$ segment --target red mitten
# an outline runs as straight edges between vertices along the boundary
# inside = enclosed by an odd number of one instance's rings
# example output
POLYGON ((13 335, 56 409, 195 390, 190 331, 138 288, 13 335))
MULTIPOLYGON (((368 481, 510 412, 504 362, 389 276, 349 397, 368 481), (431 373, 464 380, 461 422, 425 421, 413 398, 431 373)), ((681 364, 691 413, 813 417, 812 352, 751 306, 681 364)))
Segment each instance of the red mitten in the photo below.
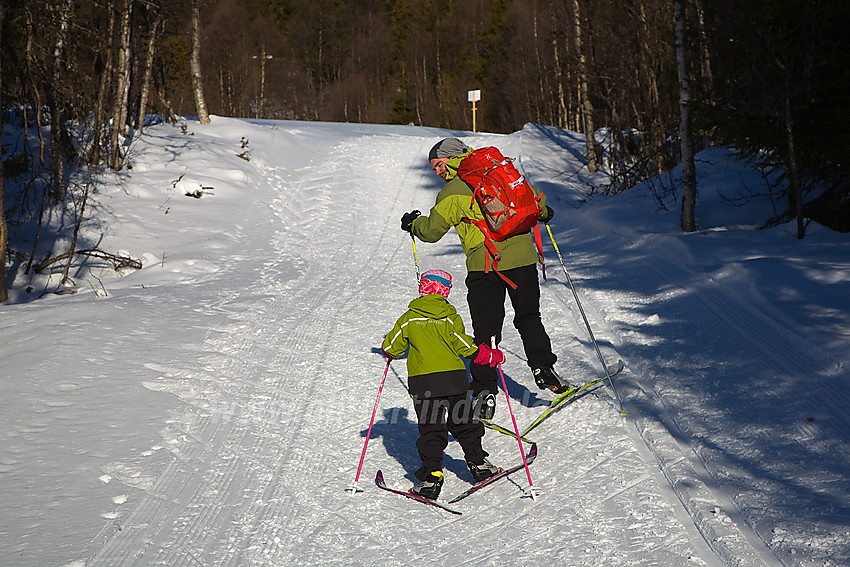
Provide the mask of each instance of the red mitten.
POLYGON ((493 348, 489 347, 485 344, 480 344, 478 352, 473 360, 476 364, 485 365, 492 367, 502 364, 505 360, 504 354, 497 348, 493 348))

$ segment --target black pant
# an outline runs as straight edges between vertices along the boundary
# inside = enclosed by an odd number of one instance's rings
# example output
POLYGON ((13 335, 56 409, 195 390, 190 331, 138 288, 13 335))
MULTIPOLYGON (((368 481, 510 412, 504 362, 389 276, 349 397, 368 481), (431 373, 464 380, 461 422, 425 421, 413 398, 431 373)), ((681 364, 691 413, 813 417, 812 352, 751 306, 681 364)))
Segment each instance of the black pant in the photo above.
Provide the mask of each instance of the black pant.
MULTIPOLYGON (((497 345, 501 340, 502 325, 505 317, 505 294, 509 295, 515 314, 513 322, 521 337, 528 365, 531 369, 555 365, 557 358, 552 351, 550 340, 542 323, 539 304, 540 292, 536 265, 530 265, 501 272, 518 286, 512 289, 496 272, 470 272, 465 279, 468 291, 467 299, 470 311, 476 344, 486 343, 490 345, 491 337, 495 335, 497 345)), ((498 374, 495 368, 472 363, 470 368, 472 377, 471 388, 474 396, 483 391, 498 393, 498 374)))
POLYGON ((413 396, 414 406, 417 416, 420 436, 416 443, 422 465, 415 475, 419 480, 425 480, 431 472, 442 470, 443 455, 448 443, 449 432, 459 441, 466 460, 478 464, 482 463, 487 454, 482 447, 481 441, 484 434, 484 425, 472 416, 472 403, 468 394, 438 398, 425 398, 413 396))

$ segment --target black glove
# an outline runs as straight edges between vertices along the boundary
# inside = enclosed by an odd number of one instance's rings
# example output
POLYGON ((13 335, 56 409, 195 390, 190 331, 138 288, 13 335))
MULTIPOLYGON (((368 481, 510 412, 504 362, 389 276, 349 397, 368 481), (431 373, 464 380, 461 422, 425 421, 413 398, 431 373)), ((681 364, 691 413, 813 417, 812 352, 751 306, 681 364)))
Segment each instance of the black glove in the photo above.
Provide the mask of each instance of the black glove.
POLYGON ((542 222, 547 224, 551 221, 554 216, 555 212, 554 211, 551 207, 547 206, 545 215, 539 218, 539 222, 542 222))
POLYGON ((413 220, 420 216, 421 216, 421 212, 417 210, 413 210, 404 214, 401 219, 401 229, 412 234, 412 224, 413 220))

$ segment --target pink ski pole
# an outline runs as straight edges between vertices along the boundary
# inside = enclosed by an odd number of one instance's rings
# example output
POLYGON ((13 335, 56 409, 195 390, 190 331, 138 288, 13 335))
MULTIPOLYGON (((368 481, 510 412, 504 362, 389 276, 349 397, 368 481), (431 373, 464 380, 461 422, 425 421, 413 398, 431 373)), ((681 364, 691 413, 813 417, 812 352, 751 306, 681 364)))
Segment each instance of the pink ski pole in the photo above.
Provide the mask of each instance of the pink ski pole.
MULTIPOLYGON (((520 452, 529 484, 529 492, 532 499, 536 500, 537 493, 532 481, 523 446, 514 414, 512 410, 505 379, 501 364, 497 364, 508 407, 516 434, 520 452)), ((496 349, 495 336, 491 338, 492 348, 496 349)))
POLYGON ((347 490, 350 490, 353 497, 358 491, 363 491, 359 487, 359 478, 364 460, 372 428, 378 407, 380 398, 392 359, 388 358, 382 381, 378 391, 368 429, 360 459, 355 479, 353 485, 347 490))

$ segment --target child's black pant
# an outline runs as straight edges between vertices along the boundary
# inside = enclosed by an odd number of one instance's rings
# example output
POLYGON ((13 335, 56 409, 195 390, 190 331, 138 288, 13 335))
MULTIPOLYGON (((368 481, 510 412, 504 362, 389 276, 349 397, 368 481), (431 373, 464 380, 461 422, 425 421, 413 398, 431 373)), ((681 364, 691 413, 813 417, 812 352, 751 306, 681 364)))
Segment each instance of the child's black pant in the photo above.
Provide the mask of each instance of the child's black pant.
POLYGON ((488 454, 483 450, 481 442, 484 432, 484 425, 478 420, 473 418, 472 403, 468 394, 436 398, 425 398, 414 396, 414 406, 417 416, 420 436, 416 443, 422 465, 415 475, 419 480, 425 480, 431 472, 442 470, 444 451, 448 444, 448 433, 452 434, 460 444, 466 460, 480 465, 488 454))

